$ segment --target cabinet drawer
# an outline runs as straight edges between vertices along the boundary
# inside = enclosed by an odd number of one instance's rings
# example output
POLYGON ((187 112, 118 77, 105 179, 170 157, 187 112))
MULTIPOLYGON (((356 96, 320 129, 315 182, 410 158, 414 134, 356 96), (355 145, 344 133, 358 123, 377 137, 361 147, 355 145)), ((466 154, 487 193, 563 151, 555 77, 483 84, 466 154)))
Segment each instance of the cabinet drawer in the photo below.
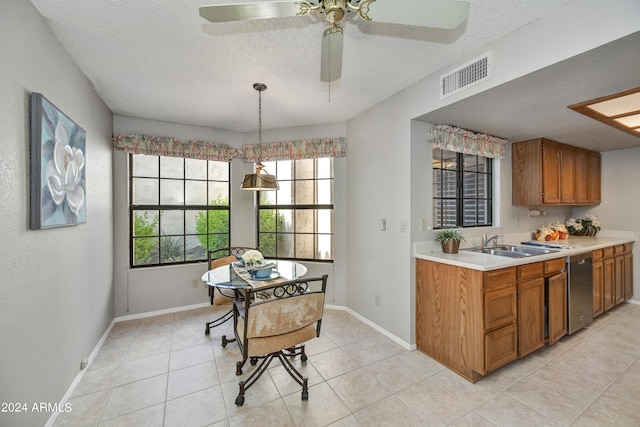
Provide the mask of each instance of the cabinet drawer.
POLYGON ((616 256, 621 254, 624 253, 624 245, 618 245, 614 246, 614 255, 616 255, 616 256))
POLYGON ((492 371, 512 361, 517 359, 517 329, 515 323, 485 335, 485 365, 487 373, 492 371))
POLYGON ((624 245, 624 253, 628 253, 632 252, 633 244, 634 243, 627 243, 625 244, 624 245))
POLYGON ((506 288, 485 293, 484 300, 484 309, 485 331, 489 331, 499 327, 510 323, 514 323, 517 317, 517 311, 516 290, 514 285, 506 288))
POLYGON ((596 250, 592 251, 592 262, 596 262, 601 260, 603 258, 601 249, 596 250))
POLYGON ((614 252, 614 248, 612 247, 607 247, 602 249, 603 258, 609 258, 613 256, 614 252))
POLYGON ((517 267, 517 275, 518 279, 529 278, 542 277, 544 270, 544 265, 540 261, 536 263, 523 265, 517 267))
POLYGON ((544 273, 546 274, 550 274, 556 272, 562 271, 565 267, 565 259, 563 258, 555 258, 557 259, 549 260, 544 262, 544 273))
POLYGON ((516 279, 516 266, 507 268, 485 272, 484 275, 484 286, 487 287, 493 286, 497 284, 508 282, 514 282, 516 279))

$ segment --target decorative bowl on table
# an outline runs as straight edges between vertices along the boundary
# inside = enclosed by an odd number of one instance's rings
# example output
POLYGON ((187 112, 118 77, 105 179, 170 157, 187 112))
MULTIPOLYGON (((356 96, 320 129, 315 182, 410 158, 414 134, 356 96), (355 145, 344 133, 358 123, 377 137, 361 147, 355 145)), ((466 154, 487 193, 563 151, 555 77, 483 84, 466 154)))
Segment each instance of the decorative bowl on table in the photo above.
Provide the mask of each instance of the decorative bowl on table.
POLYGON ((270 277, 272 272, 272 268, 267 268, 269 269, 258 269, 254 271, 251 273, 252 277, 259 278, 259 279, 266 278, 270 277))

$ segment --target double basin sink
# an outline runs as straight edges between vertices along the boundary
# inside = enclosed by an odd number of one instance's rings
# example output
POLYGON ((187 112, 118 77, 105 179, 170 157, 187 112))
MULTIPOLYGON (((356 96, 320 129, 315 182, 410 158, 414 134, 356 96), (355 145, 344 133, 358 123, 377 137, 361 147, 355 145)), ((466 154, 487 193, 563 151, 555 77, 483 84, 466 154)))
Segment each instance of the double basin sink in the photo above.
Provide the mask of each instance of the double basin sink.
POLYGON ((541 255, 558 252, 560 250, 554 249, 514 245, 499 245, 495 246, 488 246, 484 247, 482 246, 460 249, 462 251, 472 252, 506 257, 515 258, 524 258, 539 255, 541 255))

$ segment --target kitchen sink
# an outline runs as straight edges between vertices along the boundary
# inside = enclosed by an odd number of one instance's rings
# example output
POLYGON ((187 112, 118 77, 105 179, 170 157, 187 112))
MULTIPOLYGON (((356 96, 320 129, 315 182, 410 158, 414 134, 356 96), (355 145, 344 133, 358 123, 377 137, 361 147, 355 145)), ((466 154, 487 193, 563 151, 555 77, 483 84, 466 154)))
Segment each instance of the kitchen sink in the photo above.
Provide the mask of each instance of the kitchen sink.
POLYGON ((554 249, 533 247, 513 245, 498 245, 496 246, 482 247, 482 246, 460 249, 462 251, 474 252, 479 253, 500 256, 514 258, 522 258, 558 252, 559 250, 554 249))

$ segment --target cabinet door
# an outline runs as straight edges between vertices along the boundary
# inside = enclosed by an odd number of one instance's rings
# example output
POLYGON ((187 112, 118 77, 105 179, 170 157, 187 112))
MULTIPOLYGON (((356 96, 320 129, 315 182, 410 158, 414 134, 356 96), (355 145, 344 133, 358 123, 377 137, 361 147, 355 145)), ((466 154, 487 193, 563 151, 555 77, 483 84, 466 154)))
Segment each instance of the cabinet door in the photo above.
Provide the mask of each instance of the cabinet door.
POLYGON ((592 266, 593 274, 593 314, 594 318, 598 316, 604 312, 603 285, 603 264, 602 260, 593 262, 592 266))
POLYGON ((489 331, 496 328, 510 323, 514 323, 516 319, 516 297, 515 286, 510 286, 506 288, 488 292, 485 293, 485 330, 489 331))
POLYGON ((601 203, 601 153, 589 151, 589 155, 588 178, 587 182, 588 198, 588 203, 593 205, 601 203))
POLYGON ((564 272, 548 278, 548 302, 547 306, 548 322, 548 343, 551 345, 567 334, 567 276, 564 272))
POLYGON ((561 204, 576 204, 576 147, 562 144, 561 147, 561 204))
POLYGON ((619 304, 624 301, 625 297, 624 269, 624 255, 619 255, 614 258, 614 284, 615 292, 614 290, 615 300, 615 305, 619 304))
POLYGON ((590 179, 588 175, 589 157, 589 151, 583 149, 577 148, 575 156, 575 186, 576 204, 589 204, 589 185, 588 183, 590 179))
POLYGON ((632 253, 628 253, 624 255, 624 279, 625 299, 630 299, 633 295, 633 257, 632 253))
POLYGON ((546 204, 559 204, 561 201, 561 159, 560 144, 553 141, 543 140, 543 202, 546 204))
POLYGON ((487 373, 492 371, 512 361, 517 359, 518 354, 517 349, 517 330, 515 324, 512 324, 485 335, 485 364, 487 373))
POLYGON ((604 310, 606 311, 610 309, 615 305, 614 270, 614 258, 605 258, 603 261, 603 292, 604 310))
POLYGON ((544 278, 540 278, 518 283, 518 327, 519 357, 522 357, 544 346, 545 339, 544 332, 544 305, 545 301, 544 292, 544 278))

